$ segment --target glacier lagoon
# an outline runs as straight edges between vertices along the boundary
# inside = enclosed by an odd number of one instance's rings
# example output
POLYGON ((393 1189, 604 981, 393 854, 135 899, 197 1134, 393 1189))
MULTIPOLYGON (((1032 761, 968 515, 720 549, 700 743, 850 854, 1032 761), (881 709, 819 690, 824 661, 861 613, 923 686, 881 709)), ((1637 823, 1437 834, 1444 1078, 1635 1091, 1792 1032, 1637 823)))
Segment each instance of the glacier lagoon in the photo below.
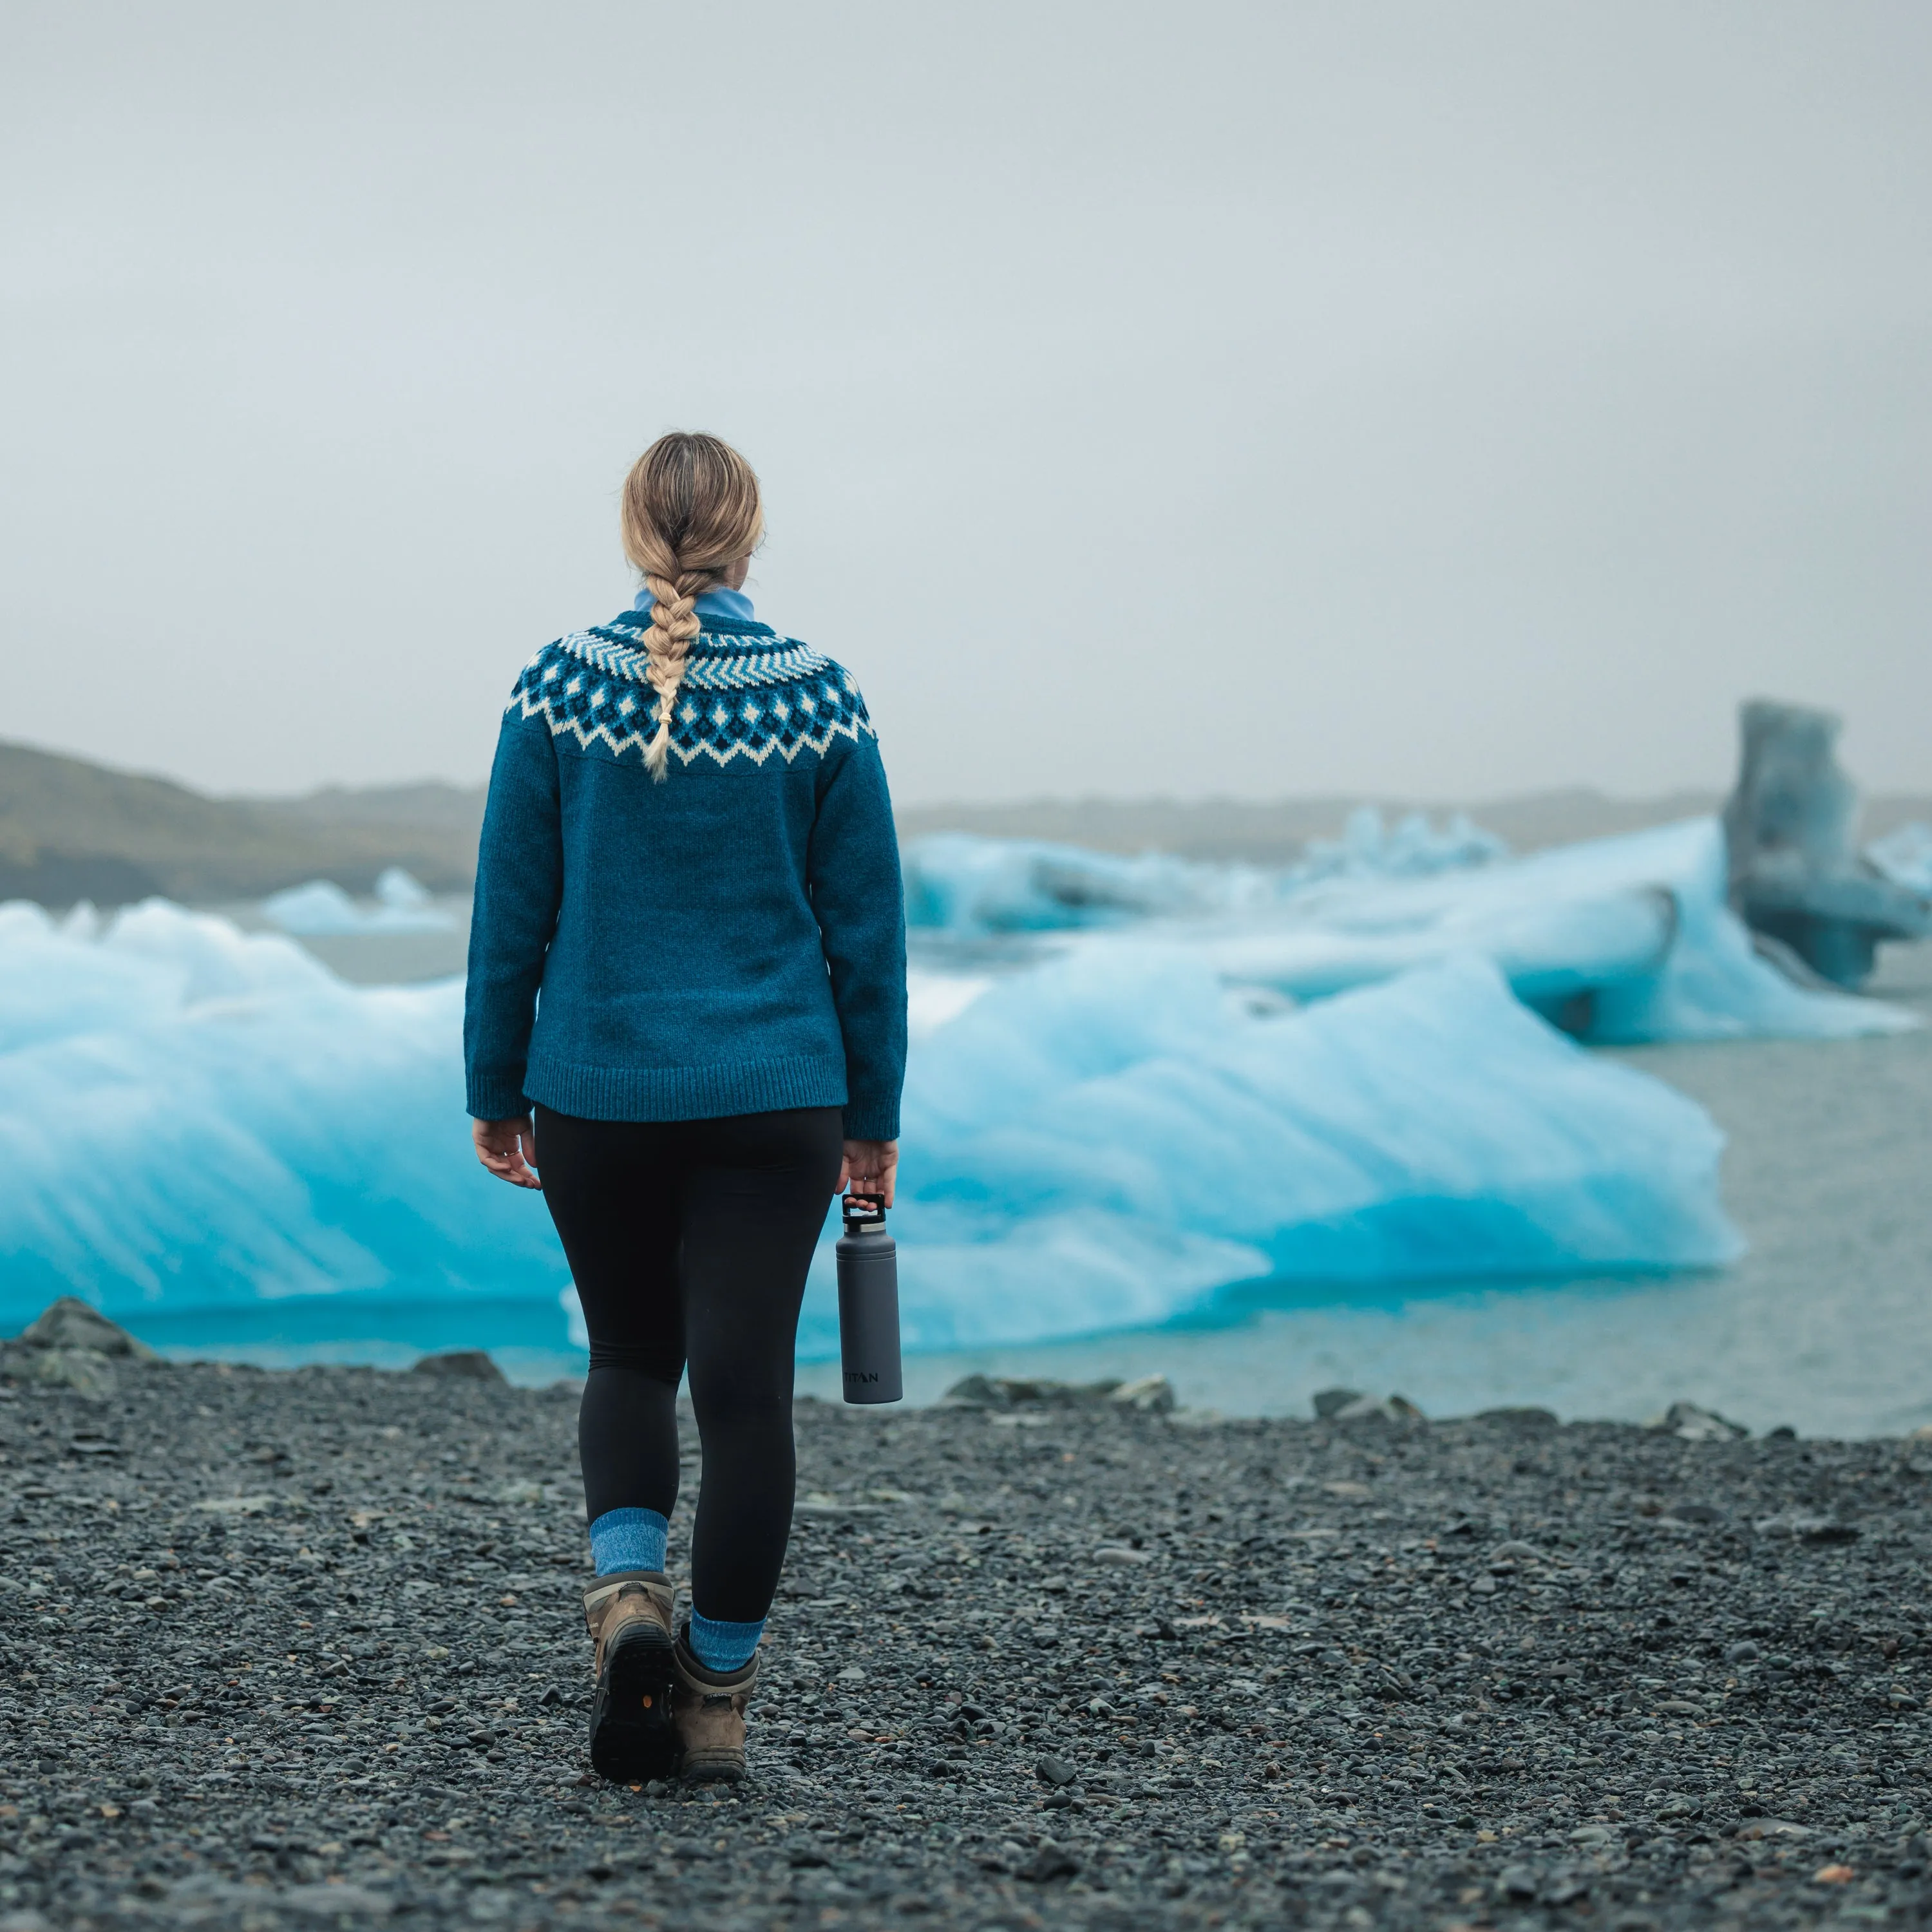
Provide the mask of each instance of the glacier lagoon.
MULTIPOLYGON (((1908 973, 1892 1003, 1798 989, 1757 957, 1722 903, 1722 845, 1701 822, 1513 862, 1456 827, 1438 842, 1360 838, 1297 878, 961 840, 908 854, 908 876, 945 910, 917 929, 901 1235, 910 1390, 930 1396, 968 1367, 1075 1376, 1165 1370, 1189 1402, 1244 1412, 1294 1410, 1328 1383, 1401 1390, 1437 1413, 1527 1400, 1575 1413, 1631 1414, 1687 1394, 1755 1423, 1858 1432, 1924 1420, 1932 1339, 1902 1282, 1927 1251, 1903 1167, 1886 1200, 1860 1203, 1859 1184, 1905 1148, 1922 1172, 1928 1066, 1908 973), (1787 1115, 1793 1136, 1827 1094, 1833 1119, 1894 1108, 1898 1131, 1866 1128, 1833 1204, 1797 1208, 1820 1174, 1795 1148, 1783 1174, 1767 1123, 1787 1115), (1619 1050, 1587 1050, 1552 1028, 1540 1011, 1619 1050), (1738 1137, 1720 1192, 1720 1123, 1738 1137), (1872 1253, 1904 1216, 1899 1252, 1872 1253)), ((0 1328, 18 1328, 57 1292, 80 1292, 166 1350, 274 1360, 407 1360, 425 1348, 485 1345, 511 1373, 536 1378, 575 1369, 566 1274, 539 1202, 490 1183, 471 1161, 460 1106, 460 984, 352 985, 288 939, 156 903, 103 921, 0 909, 0 1078, 9 1097, 10 1180, 0 1192, 0 1328)), ((835 1391, 830 1272, 822 1253, 802 1328, 802 1386, 835 1391)))

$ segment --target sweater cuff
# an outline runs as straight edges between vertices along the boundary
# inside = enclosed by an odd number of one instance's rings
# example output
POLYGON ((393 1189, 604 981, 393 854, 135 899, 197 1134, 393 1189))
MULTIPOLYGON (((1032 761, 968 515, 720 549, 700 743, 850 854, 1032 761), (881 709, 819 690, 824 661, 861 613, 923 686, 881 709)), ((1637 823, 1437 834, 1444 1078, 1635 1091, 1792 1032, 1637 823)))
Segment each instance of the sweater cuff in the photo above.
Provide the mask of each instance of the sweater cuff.
POLYGON ((467 1081, 467 1110, 472 1118, 492 1120, 515 1118, 530 1113, 532 1106, 522 1091, 522 1074, 520 1070, 515 1074, 473 1071, 467 1081))
POLYGON ((896 1106, 848 1103, 843 1110, 843 1137, 848 1140, 877 1142, 896 1142, 899 1134, 899 1121, 896 1106))

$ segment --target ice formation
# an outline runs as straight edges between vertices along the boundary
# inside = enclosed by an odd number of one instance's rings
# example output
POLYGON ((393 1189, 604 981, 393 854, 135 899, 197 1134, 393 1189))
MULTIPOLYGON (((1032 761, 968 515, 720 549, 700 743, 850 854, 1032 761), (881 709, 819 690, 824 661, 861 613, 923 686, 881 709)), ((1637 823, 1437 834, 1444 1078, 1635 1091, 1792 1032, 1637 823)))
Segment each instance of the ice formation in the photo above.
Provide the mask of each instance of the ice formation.
MULTIPOLYGON (((1258 1017, 1226 995, 1208 962, 1192 948, 1127 940, 1078 950, 993 984, 914 1050, 904 1106, 905 1187, 898 1207, 902 1314, 909 1346, 924 1348, 1034 1340, 1168 1321, 1203 1305, 1225 1284, 1262 1278, 1362 1281, 1716 1265, 1738 1250, 1717 1201, 1720 1135, 1701 1108, 1648 1076, 1584 1052, 1524 1009, 1490 964, 1471 955, 1298 1012, 1258 1017)), ((805 1346, 825 1353, 836 1341, 836 1301, 823 1252, 807 1302, 805 1346)))
POLYGON ((390 866, 375 881, 375 907, 361 905, 333 880, 317 880, 271 895, 261 905, 263 917, 282 932, 302 938, 448 931, 454 923, 448 916, 435 908, 428 890, 401 867, 390 866))
POLYGON ((1425 813, 1406 814, 1393 828, 1385 828, 1381 812, 1373 806, 1363 806, 1350 812, 1340 839, 1311 839, 1288 877, 1292 881, 1341 876, 1394 878, 1424 877, 1490 863, 1508 856, 1508 848, 1502 840, 1477 825, 1460 811, 1449 814, 1439 830, 1425 813))
MULTIPOLYGON (((1368 1281, 1709 1266, 1736 1251, 1717 1199, 1719 1136, 1701 1109, 1641 1073, 1587 1054, 1538 1016, 1603 1042, 1850 1034, 1910 1024, 1894 1008, 1794 981, 1767 961, 1728 903, 1726 844, 1715 820, 1508 860, 1467 830, 1354 832, 1290 875, 962 838, 924 842, 914 876, 932 913, 915 953, 900 1232, 906 1330, 914 1347, 1030 1340, 1184 1317, 1230 1284, 1259 1279, 1368 1281)), ((0 1088, 8 1096, 0 1212, 0 1329, 21 1324, 58 1292, 78 1292, 116 1316, 332 1296, 382 1304, 568 1298, 568 1274, 539 1198, 492 1184, 472 1161, 462 1112, 460 983, 373 988, 345 985, 296 944, 154 901, 111 920, 0 907, 0 1088)), ((394 878, 373 913, 331 888, 304 888, 316 932, 386 930, 437 914, 394 878)), ((829 1249, 815 1270, 804 1332, 808 1353, 833 1347, 829 1249)))
POLYGON ((1864 847, 1863 858, 1882 877, 1917 895, 1932 898, 1932 824, 1911 820, 1864 847))
POLYGON ((1924 887, 1853 851, 1852 836, 1859 806, 1856 788, 1835 760, 1841 721, 1829 712, 1756 700, 1742 706, 1740 774, 1723 817, 1729 850, 1729 898, 1751 928, 1801 968, 1847 987, 1861 985, 1873 970, 1877 946, 1884 940, 1932 938, 1932 898, 1924 887))
POLYGON ((1603 1043, 1763 1036, 1840 1037, 1901 1030, 1916 1022, 1900 1010, 1819 986, 1803 986, 1766 958, 1726 902, 1726 844, 1718 820, 1705 819, 1548 850, 1470 873, 1399 882, 1342 881, 1309 890, 1288 903, 1278 917, 1198 938, 1220 972, 1231 981, 1262 984, 1298 998, 1315 998, 1467 951, 1492 958, 1521 998, 1582 1037, 1603 1043))
POLYGON ((1030 932, 1116 926, 1148 917, 1251 914, 1281 903, 1312 882, 1334 878, 1414 878, 1487 864, 1506 855, 1503 843, 1456 812, 1438 830, 1424 814, 1411 813, 1388 830, 1378 809, 1364 806, 1351 813, 1340 839, 1311 841, 1295 866, 1276 868, 1192 862, 1156 852, 1127 856, 1044 842, 940 832, 909 842, 903 856, 910 925, 956 934, 1030 932))
MULTIPOLYGON (((961 982, 923 973, 904 1126, 904 1304, 914 1345, 1069 1334, 1184 1314, 1226 1282, 1268 1274, 1354 1279, 1708 1264, 1736 1249, 1716 1201, 1718 1135, 1699 1108, 1646 1076, 1586 1054, 1525 1010, 1490 964, 1471 956, 1304 1010, 1258 1018, 1196 949, 1120 936, 1006 974, 961 982)), ((342 983, 292 943, 155 902, 100 924, 16 905, 0 909, 0 1086, 6 1093, 6 1186, 0 1190, 0 1327, 18 1327, 59 1292, 77 1292, 116 1316, 322 1294, 391 1302, 556 1297, 568 1276, 539 1198, 493 1184, 473 1162, 462 1110, 459 984, 372 989, 342 983)), ((829 1348, 826 1276, 815 1283, 805 1333, 808 1350, 829 1348)))
POLYGON ((243 934, 230 922, 156 902, 121 914, 99 932, 85 916, 57 923, 31 905, 0 906, 0 1068, 7 1179, 0 1186, 0 1328, 15 1328, 59 1292, 78 1292, 114 1316, 296 1296, 364 1293, 384 1298, 555 1294, 568 1278, 545 1216, 526 1213, 508 1188, 476 1186, 463 1112, 460 983, 374 989, 346 986, 286 938, 243 934))
MULTIPOLYGON (((1728 904, 1727 847, 1720 822, 1708 818, 1507 860, 1490 854, 1461 867, 1390 876, 1362 868, 1279 876, 1262 889, 1250 868, 1234 868, 1226 892, 1196 882, 1192 907, 1151 906, 1136 928, 1198 951, 1228 985, 1264 988, 1295 1001, 1317 1000, 1469 952, 1492 961, 1520 999, 1578 1036, 1600 1043, 1762 1036, 1840 1037, 1900 1030, 1916 1022, 1901 1010, 1840 992, 1774 962, 1728 904)), ((958 838, 948 857, 951 878, 1026 879, 1027 847, 1017 856, 998 850, 1007 842, 958 838)), ((1068 934, 1055 944, 1104 947, 1116 943, 1123 914, 1116 900, 1114 929, 1068 934)), ((953 934, 974 929, 964 914, 946 923, 953 934)), ((1010 930, 1019 923, 988 920, 979 929, 1010 930)), ((976 902, 962 890, 955 908, 976 902)))
POLYGON ((1276 892, 1271 874, 1250 867, 1202 865, 1157 854, 1130 857, 1042 842, 940 832, 909 842, 902 856, 910 926, 957 934, 1028 932, 1120 923, 1154 916, 1205 913, 1271 900, 1276 892))

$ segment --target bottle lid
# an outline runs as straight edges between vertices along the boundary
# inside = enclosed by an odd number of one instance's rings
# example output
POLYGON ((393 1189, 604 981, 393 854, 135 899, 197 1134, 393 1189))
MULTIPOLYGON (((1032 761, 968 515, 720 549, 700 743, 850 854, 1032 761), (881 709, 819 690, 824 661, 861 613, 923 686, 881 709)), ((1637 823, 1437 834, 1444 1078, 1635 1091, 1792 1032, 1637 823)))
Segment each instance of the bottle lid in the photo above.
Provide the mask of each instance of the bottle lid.
POLYGON ((884 1196, 852 1191, 843 1196, 842 1209, 845 1233, 852 1235, 884 1232, 886 1225, 884 1196))

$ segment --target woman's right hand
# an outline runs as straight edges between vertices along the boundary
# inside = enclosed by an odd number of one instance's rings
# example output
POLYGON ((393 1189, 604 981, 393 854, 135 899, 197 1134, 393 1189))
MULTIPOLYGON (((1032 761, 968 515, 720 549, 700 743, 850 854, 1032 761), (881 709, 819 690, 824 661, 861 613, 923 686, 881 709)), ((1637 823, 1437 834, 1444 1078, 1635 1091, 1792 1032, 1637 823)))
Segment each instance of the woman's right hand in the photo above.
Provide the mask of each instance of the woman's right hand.
POLYGON ((472 1120, 472 1138, 479 1160, 493 1175, 514 1186, 541 1190, 542 1182, 535 1170, 537 1157, 532 1118, 526 1115, 496 1121, 472 1120))
POLYGON ((855 1192, 882 1196, 886 1208, 893 1205, 895 1179, 898 1157, 896 1142, 847 1140, 844 1143, 844 1154, 838 1190, 842 1194, 849 1188, 855 1192))

